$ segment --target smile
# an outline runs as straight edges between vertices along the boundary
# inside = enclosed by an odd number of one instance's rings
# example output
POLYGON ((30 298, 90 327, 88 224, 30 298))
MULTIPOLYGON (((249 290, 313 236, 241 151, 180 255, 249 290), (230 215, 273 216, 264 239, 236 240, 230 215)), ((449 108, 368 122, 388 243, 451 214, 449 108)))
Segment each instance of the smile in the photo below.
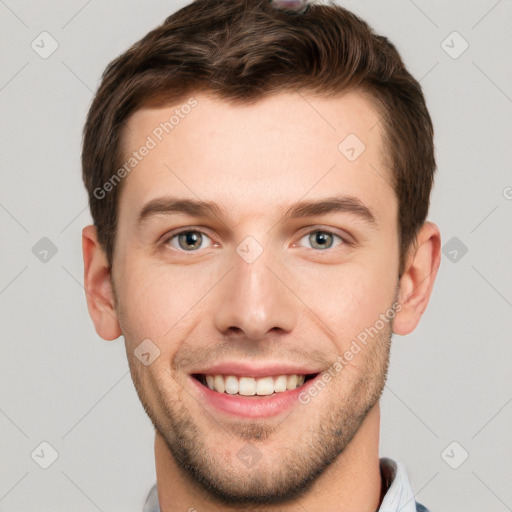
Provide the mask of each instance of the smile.
POLYGON ((214 375, 206 374, 197 374, 193 376, 202 384, 212 390, 217 392, 231 395, 250 396, 267 396, 288 391, 292 391, 302 386, 308 380, 315 377, 317 374, 301 375, 296 374, 284 375, 268 376, 257 378, 246 376, 223 375, 219 374, 214 375))
POLYGON ((299 400, 300 393, 307 393, 309 386, 314 385, 321 375, 320 373, 308 374, 277 374, 265 376, 261 374, 257 377, 243 374, 236 375, 219 373, 209 374, 195 373, 189 375, 192 393, 196 398, 211 414, 250 419, 261 419, 288 414, 291 409, 298 407, 304 407, 299 400))

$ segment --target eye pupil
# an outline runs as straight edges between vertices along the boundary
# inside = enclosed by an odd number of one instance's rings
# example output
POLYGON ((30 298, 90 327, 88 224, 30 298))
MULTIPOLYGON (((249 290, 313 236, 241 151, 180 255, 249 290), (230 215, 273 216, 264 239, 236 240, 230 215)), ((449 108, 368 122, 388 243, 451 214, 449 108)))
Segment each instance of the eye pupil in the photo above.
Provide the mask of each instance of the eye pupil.
POLYGON ((313 246, 318 245, 323 245, 328 244, 329 249, 332 245, 332 234, 320 231, 316 231, 316 232, 310 234, 310 241, 313 246))
POLYGON ((180 245, 183 249, 188 250, 192 247, 192 249, 196 248, 201 245, 201 234, 196 231, 187 231, 179 235, 179 241, 180 245), (181 245, 183 241, 185 245, 181 245), (199 241, 199 244, 196 243, 199 241))

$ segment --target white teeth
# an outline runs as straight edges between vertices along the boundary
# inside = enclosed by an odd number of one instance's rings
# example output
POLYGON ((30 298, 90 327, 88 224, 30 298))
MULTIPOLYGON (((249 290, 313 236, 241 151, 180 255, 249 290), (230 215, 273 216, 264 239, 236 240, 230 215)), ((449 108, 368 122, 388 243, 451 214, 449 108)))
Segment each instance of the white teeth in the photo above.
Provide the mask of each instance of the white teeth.
POLYGON ((225 387, 224 378, 220 375, 214 375, 213 389, 221 393, 225 392, 225 387))
POLYGON ((297 375, 289 375, 287 378, 287 390, 291 390, 296 389, 297 385, 297 375))
POLYGON ((255 380, 256 384, 256 394, 262 396, 267 395, 271 395, 274 391, 274 379, 271 377, 264 377, 261 379, 255 380))
POLYGON ((239 391, 238 391, 240 395, 248 396, 252 396, 256 394, 256 381, 252 378, 243 377, 239 379, 238 384, 239 391))
MULTIPOLYGON (((256 390, 257 395, 269 395, 273 394, 275 389, 274 382, 272 377, 266 377, 255 380, 256 390)), ((253 380, 255 379, 250 379, 253 380)))
POLYGON ((282 375, 278 377, 277 377, 274 382, 274 388, 275 392, 283 392, 287 390, 287 377, 286 375, 282 375))
POLYGON ((209 389, 222 393, 237 394, 244 396, 252 396, 256 395, 263 396, 269 395, 295 389, 303 385, 305 381, 305 375, 281 375, 274 377, 270 376, 261 378, 243 377, 238 378, 231 375, 226 376, 222 375, 206 375, 206 384, 209 389))
POLYGON ((227 376, 224 381, 225 383, 225 392, 229 394, 237 394, 239 390, 238 380, 236 377, 232 376, 227 376))

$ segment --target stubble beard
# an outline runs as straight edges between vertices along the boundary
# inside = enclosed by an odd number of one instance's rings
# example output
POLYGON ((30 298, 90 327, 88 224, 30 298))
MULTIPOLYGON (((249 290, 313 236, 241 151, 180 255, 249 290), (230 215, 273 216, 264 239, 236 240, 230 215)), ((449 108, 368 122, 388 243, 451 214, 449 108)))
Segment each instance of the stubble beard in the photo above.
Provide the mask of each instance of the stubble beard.
MULTIPOLYGON (((368 413, 381 397, 388 374, 392 327, 391 322, 355 356, 354 360, 369 350, 362 371, 353 372, 348 395, 338 396, 335 387, 337 382, 339 389, 347 389, 347 381, 339 382, 339 374, 318 395, 330 394, 314 426, 307 431, 300 432, 301 424, 296 431, 292 426, 285 438, 290 441, 277 455, 274 448, 271 453, 265 449, 265 441, 270 439, 286 426, 286 419, 278 427, 263 423, 242 421, 229 425, 229 432, 235 445, 242 439, 263 455, 253 467, 246 467, 236 458, 237 470, 229 461, 229 457, 220 456, 216 446, 209 446, 199 425, 200 419, 193 417, 183 402, 163 397, 160 393, 158 400, 163 414, 156 414, 147 397, 136 367, 132 368, 132 377, 141 402, 153 425, 165 441, 178 467, 214 501, 224 505, 274 505, 292 502, 307 493, 315 481, 346 448, 368 413)), ((300 415, 308 418, 307 405, 298 405, 307 409, 300 415)), ((343 368, 340 373, 351 371, 349 366, 343 368)), ((225 439, 228 432, 223 431, 221 437, 225 439)), ((159 390, 166 388, 162 385, 159 390)))

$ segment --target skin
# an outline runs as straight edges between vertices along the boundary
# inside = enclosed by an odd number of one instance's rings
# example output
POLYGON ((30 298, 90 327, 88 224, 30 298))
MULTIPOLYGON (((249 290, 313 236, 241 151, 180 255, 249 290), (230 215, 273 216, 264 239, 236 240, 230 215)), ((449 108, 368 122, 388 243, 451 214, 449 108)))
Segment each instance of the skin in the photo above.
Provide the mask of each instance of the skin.
MULTIPOLYGON (((392 332, 403 335, 414 331, 429 301, 440 260, 440 233, 432 222, 425 222, 408 254, 404 273, 399 281, 399 238, 396 195, 388 183, 392 171, 385 166, 381 127, 377 114, 361 94, 353 92, 334 98, 283 92, 250 105, 234 105, 203 93, 194 96, 199 104, 127 175, 120 199, 117 239, 111 274, 93 225, 83 228, 84 278, 88 308, 98 335, 109 341, 124 336, 133 381, 143 405, 156 429, 155 454, 159 501, 163 512, 190 510, 242 510, 289 511, 306 510, 375 512, 382 500, 379 460, 380 397, 385 383, 392 332), (396 303, 400 310, 306 406, 298 403, 285 413, 268 418, 252 419, 229 416, 205 405, 190 382, 189 373, 216 361, 293 362, 326 372, 365 328, 371 326, 396 303), (372 226, 354 212, 337 212, 296 219, 282 219, 282 211, 299 200, 321 200, 336 193, 356 197, 373 212, 376 223, 372 226), (182 213, 156 215, 137 228, 137 214, 149 200, 166 195, 217 202, 224 216, 196 218, 182 213), (356 134, 367 147, 352 163, 337 148, 349 133, 356 134), (263 250, 256 260, 248 264, 235 250, 248 235, 257 240, 263 250), (147 367, 134 356, 135 347, 149 337, 161 354, 147 367), (261 457, 250 469, 236 455, 250 443, 261 457), (179 230, 202 230, 206 235, 196 243, 169 236, 179 230), (327 230, 337 236, 319 242, 315 233, 327 230)), ((126 155, 139 148, 160 122, 169 119, 178 105, 161 108, 141 108, 129 118, 123 141, 126 155)))

